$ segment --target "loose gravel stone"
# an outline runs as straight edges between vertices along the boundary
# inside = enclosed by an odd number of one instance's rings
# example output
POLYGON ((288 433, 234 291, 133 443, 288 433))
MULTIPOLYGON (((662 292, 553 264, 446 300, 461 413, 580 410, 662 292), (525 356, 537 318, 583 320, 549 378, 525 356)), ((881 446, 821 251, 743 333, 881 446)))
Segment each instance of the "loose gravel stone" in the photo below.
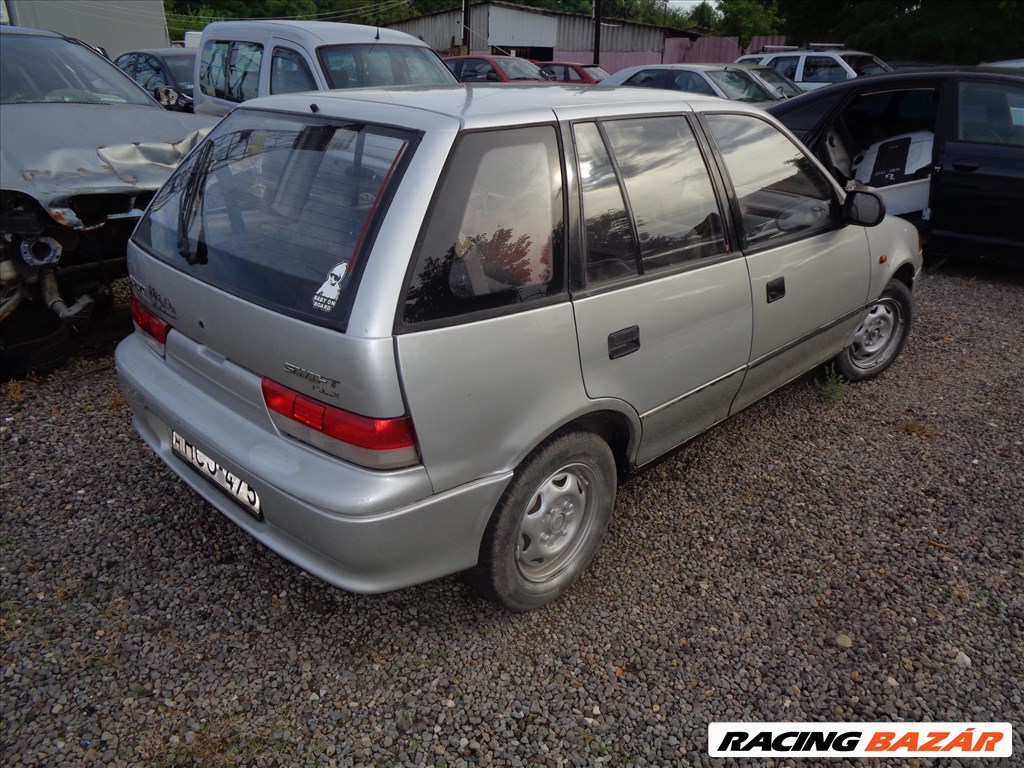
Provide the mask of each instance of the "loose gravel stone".
POLYGON ((0 601, 0 762, 5 766, 248 766, 722 766, 707 756, 707 725, 713 721, 1010 721, 1015 727, 1015 758, 986 761, 988 767, 1019 762, 1024 706, 1024 283, 1021 273, 949 264, 931 267, 918 284, 915 325, 905 353, 883 377, 847 388, 839 402, 824 402, 822 373, 810 374, 743 412, 621 488, 611 526, 596 561, 566 598, 534 614, 511 615, 479 599, 456 576, 387 595, 359 597, 321 583, 262 547, 202 501, 162 465, 136 435, 116 382, 111 348, 130 328, 123 310, 99 333, 80 339, 76 360, 56 374, 3 384, 0 408, 0 601))

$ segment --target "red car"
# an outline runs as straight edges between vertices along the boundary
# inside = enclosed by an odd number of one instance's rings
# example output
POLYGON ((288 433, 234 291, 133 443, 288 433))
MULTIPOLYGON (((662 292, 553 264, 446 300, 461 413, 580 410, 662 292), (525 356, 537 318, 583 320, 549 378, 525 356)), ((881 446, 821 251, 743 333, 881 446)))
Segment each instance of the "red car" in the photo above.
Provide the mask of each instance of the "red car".
POLYGON ((543 73, 553 80, 572 83, 591 84, 597 83, 608 77, 609 73, 596 64, 584 64, 568 62, 541 62, 537 63, 543 73))
POLYGON ((445 63, 461 82, 512 82, 535 81, 547 82, 551 79, 546 77, 535 64, 526 59, 511 56, 468 55, 443 58, 445 63))

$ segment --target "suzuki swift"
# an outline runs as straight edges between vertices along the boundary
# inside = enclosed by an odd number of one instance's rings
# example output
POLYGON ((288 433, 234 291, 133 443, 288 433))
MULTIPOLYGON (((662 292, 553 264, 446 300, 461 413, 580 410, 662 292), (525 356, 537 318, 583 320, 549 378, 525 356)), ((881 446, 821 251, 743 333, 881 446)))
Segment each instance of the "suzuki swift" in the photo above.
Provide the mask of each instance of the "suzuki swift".
POLYGON ((778 122, 758 109, 724 100, 641 89, 484 85, 404 88, 275 96, 246 102, 225 118, 164 185, 134 233, 128 252, 135 331, 116 349, 117 370, 141 437, 184 482, 254 538, 315 576, 347 590, 380 593, 465 570, 472 585, 514 611, 536 608, 566 592, 598 551, 620 480, 805 372, 828 361, 853 381, 878 376, 898 356, 911 326, 913 285, 921 265, 917 234, 872 192, 842 190, 778 122))

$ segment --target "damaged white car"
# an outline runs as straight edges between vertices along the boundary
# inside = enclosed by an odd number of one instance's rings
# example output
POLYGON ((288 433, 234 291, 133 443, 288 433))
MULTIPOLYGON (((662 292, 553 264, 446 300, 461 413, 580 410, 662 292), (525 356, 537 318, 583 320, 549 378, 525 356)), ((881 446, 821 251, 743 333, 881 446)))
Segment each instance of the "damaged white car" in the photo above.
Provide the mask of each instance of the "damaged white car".
POLYGON ((0 326, 0 370, 4 379, 56 368, 70 354, 69 332, 84 329, 108 300, 110 282, 125 274, 126 242, 150 199, 185 155, 215 123, 215 119, 168 111, 102 55, 79 41, 46 31, 2 26, 0 30, 0 326))

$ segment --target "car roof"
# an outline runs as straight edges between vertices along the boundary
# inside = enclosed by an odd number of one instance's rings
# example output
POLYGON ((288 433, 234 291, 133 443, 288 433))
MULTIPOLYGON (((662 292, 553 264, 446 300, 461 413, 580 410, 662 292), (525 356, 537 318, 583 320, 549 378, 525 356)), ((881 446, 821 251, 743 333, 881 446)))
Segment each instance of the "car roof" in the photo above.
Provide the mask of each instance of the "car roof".
POLYGON ((268 96, 243 102, 237 109, 284 111, 331 117, 353 117, 353 109, 362 114, 379 113, 379 117, 365 118, 415 128, 434 121, 429 116, 454 119, 465 127, 511 125, 551 121, 553 110, 577 108, 621 114, 652 111, 690 111, 696 107, 708 106, 735 111, 746 106, 716 97, 658 89, 641 89, 626 87, 595 88, 589 85, 546 84, 462 84, 446 86, 404 86, 268 96))
POLYGON ((943 67, 869 74, 831 84, 827 87, 803 93, 790 99, 777 102, 765 108, 771 113, 777 115, 786 114, 818 99, 841 98, 847 91, 869 91, 890 88, 924 86, 938 82, 976 79, 991 82, 1004 82, 1017 85, 1024 85, 1024 75, 1009 69, 964 66, 960 67, 943 67))
POLYGON ((45 37, 65 38, 67 36, 53 31, 40 29, 4 25, 0 25, 0 34, 14 34, 45 37))
POLYGON ((406 33, 383 27, 322 21, 269 20, 260 19, 243 21, 219 21, 208 24, 203 31, 203 38, 216 38, 221 36, 242 35, 259 30, 266 30, 278 34, 303 37, 311 45, 362 43, 369 41, 384 43, 413 45, 428 47, 423 41, 406 33))
POLYGON ((469 54, 465 55, 446 56, 442 58, 446 60, 469 59, 514 59, 533 63, 528 59, 521 57, 506 55, 484 54, 469 54))
POLYGON ((150 54, 163 57, 178 56, 186 56, 184 55, 194 56, 198 55, 198 49, 194 48, 176 47, 159 47, 157 48, 148 48, 128 50, 118 55, 118 58, 123 55, 130 54, 150 54))
POLYGON ((797 48, 799 49, 765 51, 756 55, 767 56, 790 55, 803 54, 854 54, 872 56, 875 55, 861 50, 842 48, 797 48))

